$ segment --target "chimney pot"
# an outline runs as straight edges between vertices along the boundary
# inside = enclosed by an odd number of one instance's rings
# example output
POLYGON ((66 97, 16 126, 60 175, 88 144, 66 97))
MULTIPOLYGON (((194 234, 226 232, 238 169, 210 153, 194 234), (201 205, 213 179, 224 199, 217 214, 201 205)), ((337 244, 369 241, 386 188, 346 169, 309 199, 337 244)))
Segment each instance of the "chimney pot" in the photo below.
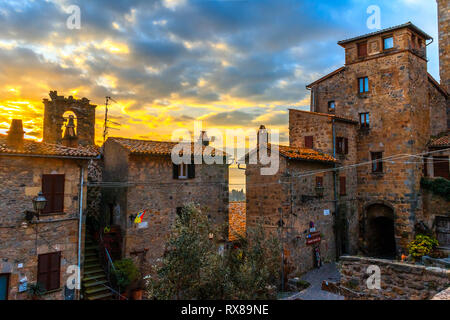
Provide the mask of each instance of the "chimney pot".
POLYGON ((10 129, 8 132, 8 136, 7 140, 9 144, 15 147, 19 147, 23 145, 24 135, 23 124, 21 119, 13 119, 11 123, 10 129))
POLYGON ((257 142, 257 146, 259 149, 260 145, 267 145, 269 141, 268 140, 268 132, 265 126, 263 125, 261 125, 258 131, 257 142))

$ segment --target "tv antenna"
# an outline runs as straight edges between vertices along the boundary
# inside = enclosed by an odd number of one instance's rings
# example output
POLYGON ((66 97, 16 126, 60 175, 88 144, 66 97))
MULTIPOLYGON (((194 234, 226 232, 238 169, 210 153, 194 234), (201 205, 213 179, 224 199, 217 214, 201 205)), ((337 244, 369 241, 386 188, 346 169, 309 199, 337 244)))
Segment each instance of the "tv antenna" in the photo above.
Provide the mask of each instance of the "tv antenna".
POLYGON ((120 130, 120 129, 112 127, 109 127, 108 124, 111 124, 120 126, 122 124, 114 122, 108 119, 108 109, 109 101, 114 101, 112 102, 119 103, 112 98, 108 96, 106 96, 105 107, 105 113, 104 126, 103 139, 103 143, 105 143, 107 134, 108 134, 108 129, 120 130))

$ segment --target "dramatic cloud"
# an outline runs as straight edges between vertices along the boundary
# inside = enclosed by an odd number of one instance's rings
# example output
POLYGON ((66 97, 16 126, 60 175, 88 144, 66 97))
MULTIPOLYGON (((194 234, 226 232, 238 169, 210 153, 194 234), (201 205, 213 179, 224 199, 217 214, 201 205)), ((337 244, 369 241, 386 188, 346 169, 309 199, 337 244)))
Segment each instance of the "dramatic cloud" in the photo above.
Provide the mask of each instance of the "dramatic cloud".
MULTIPOLYGON (((121 123, 120 130, 110 134, 140 138, 169 139, 173 130, 180 127, 192 128, 193 120, 203 120, 207 126, 249 128, 265 124, 280 130, 282 142, 287 142, 288 118, 287 109, 291 107, 307 109, 309 102, 309 93, 304 86, 345 63, 343 50, 335 43, 339 40, 370 32, 366 25, 368 5, 377 5, 381 7, 382 28, 411 21, 437 39, 436 2, 427 0, 372 1, 254 0, 52 0, 45 1, 3 0, 0 5, 0 132, 5 132, 11 119, 15 117, 23 117, 28 136, 40 138, 42 130, 42 99, 48 96, 48 90, 58 90, 59 94, 86 97, 99 106, 97 110, 97 133, 101 137, 104 96, 111 96, 118 102, 111 105, 111 119, 121 123), (65 23, 70 14, 65 10, 71 5, 78 5, 81 10, 81 29, 68 29, 65 23)), ((430 72, 438 79, 437 40, 429 48, 430 72)))

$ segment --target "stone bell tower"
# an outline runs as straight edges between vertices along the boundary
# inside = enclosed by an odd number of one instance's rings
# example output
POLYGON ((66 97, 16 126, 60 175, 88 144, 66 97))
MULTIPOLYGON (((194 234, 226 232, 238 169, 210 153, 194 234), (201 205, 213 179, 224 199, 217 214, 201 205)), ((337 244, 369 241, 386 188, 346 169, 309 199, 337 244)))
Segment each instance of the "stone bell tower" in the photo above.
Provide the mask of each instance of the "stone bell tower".
POLYGON ((438 12, 439 34, 439 49, 440 67, 440 71, 441 83, 448 92, 450 92, 450 0, 437 0, 438 6, 438 12))
POLYGON ((85 145, 95 145, 95 111, 96 105, 92 105, 87 98, 75 99, 71 96, 67 98, 57 95, 57 91, 50 91, 49 95, 52 100, 44 99, 43 102, 45 106, 44 116, 43 139, 44 142, 56 144, 66 144, 67 140, 71 140, 71 146, 74 146, 75 136, 75 131, 77 144, 85 145), (69 111, 73 112, 75 116, 70 116, 65 119, 64 114, 69 111), (71 128, 67 132, 67 124, 71 128), (76 116, 76 127, 75 129, 74 122, 76 116), (64 136, 63 137, 63 126, 65 126, 64 136), (71 136, 68 136, 69 132, 71 136))

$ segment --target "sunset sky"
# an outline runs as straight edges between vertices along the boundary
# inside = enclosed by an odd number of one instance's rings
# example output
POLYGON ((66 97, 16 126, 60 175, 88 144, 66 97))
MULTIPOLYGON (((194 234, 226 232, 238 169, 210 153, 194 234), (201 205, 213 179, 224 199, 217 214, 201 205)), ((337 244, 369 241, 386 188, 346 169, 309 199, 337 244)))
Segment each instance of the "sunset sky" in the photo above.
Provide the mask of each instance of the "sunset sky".
POLYGON ((438 81, 437 17, 436 0, 361 1, 351 0, 334 1, 254 0, 52 0, 45 1, 1 0, 0 5, 0 133, 5 133, 12 118, 23 118, 28 137, 41 138, 43 110, 42 99, 48 97, 49 90, 57 90, 59 95, 85 97, 97 105, 97 139, 100 143, 105 96, 112 96, 118 103, 111 106, 111 120, 121 123, 120 131, 112 131, 111 135, 146 139, 169 140, 174 129, 185 127, 193 131, 193 120, 202 120, 205 127, 228 128, 243 128, 256 127, 262 124, 280 130, 282 143, 287 141, 288 107, 308 109, 309 93, 304 86, 344 64, 344 52, 336 41, 371 32, 366 25, 368 5, 378 5, 381 9, 381 27, 385 28, 411 21, 436 39, 428 48, 429 71, 438 81), (69 5, 78 5, 81 9, 81 30, 71 30, 66 27, 67 14, 66 9, 69 5))

